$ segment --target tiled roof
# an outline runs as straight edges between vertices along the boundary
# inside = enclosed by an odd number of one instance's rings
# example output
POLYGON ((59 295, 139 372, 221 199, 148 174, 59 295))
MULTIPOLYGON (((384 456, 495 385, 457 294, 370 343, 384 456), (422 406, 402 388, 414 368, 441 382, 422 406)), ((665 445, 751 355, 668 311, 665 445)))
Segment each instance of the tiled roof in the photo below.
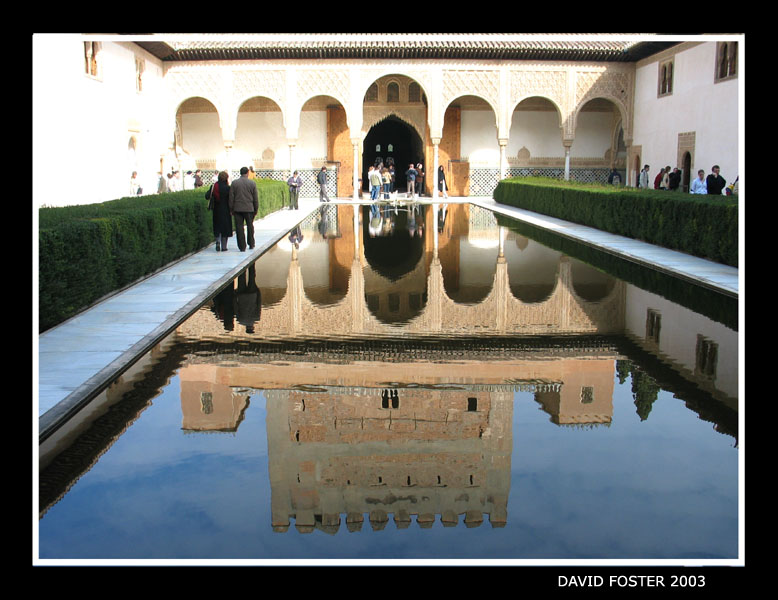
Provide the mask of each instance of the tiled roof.
POLYGON ((677 42, 653 41, 644 35, 628 34, 403 34, 355 34, 341 33, 291 34, 278 33, 274 34, 155 34, 136 42, 165 61, 208 60, 338 58, 389 59, 459 58, 484 59, 633 61, 672 45, 677 42))

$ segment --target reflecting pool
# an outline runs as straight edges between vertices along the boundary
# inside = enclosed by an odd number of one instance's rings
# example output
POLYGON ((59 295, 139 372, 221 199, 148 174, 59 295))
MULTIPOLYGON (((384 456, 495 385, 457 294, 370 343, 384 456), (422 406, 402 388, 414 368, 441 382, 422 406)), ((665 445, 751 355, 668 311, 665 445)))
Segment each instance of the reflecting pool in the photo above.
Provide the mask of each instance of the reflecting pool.
POLYGON ((114 385, 86 424, 74 430, 65 446, 41 455, 39 544, 40 558, 127 559, 660 559, 687 560, 738 558, 738 342, 736 301, 601 254, 468 204, 420 205, 394 206, 324 205, 189 318, 136 369, 114 385))

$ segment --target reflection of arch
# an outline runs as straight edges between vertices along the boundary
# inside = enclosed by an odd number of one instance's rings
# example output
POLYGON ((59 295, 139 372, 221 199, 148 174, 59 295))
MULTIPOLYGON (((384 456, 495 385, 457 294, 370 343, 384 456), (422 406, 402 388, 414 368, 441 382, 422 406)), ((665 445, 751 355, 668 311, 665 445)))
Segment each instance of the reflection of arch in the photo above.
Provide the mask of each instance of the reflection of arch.
POLYGON ((512 232, 507 232, 506 243, 515 235, 515 244, 505 244, 504 251, 508 265, 507 272, 509 289, 513 297, 526 304, 535 304, 545 301, 552 296, 559 280, 559 267, 561 254, 525 237, 512 232))
POLYGON ((588 302, 596 302, 607 298, 613 290, 616 284, 616 280, 611 276, 591 266, 577 260, 571 259, 571 278, 573 290, 578 297, 588 302))
MULTIPOLYGON (((399 211, 395 215, 391 209, 384 215, 384 219, 392 219, 395 224, 390 235, 371 236, 369 227, 371 221, 370 206, 362 206, 362 221, 365 259, 373 271, 391 281, 396 281, 413 271, 423 256, 425 235, 423 230, 417 235, 411 235, 408 229, 409 215, 408 211, 399 211)), ((421 214, 417 219, 423 221, 427 207, 421 206, 421 214)))

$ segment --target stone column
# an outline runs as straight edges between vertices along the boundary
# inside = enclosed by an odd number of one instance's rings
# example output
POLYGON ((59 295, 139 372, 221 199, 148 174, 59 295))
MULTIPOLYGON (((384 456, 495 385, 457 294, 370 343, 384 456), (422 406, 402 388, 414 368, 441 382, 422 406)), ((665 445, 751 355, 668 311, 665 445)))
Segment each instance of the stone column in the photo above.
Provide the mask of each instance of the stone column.
POLYGON ((359 180, 359 146, 362 140, 356 139, 352 139, 353 151, 353 201, 359 201, 360 197, 359 180))
POLYGON ((498 140, 500 150, 499 167, 499 179, 504 179, 507 173, 506 148, 508 141, 507 139, 502 138, 498 140))
POLYGON ((433 191, 432 195, 433 201, 437 201, 439 194, 439 186, 438 182, 439 168, 439 146, 441 139, 439 138, 432 138, 433 150, 433 179, 432 177, 433 185, 433 191))
POLYGON ((291 177, 295 169, 294 165, 295 157, 295 147, 298 140, 288 140, 289 150, 289 176, 291 177))
POLYGON ((565 150, 565 175, 564 179, 569 182, 570 176, 570 149, 572 144, 572 140, 564 140, 563 142, 565 150))

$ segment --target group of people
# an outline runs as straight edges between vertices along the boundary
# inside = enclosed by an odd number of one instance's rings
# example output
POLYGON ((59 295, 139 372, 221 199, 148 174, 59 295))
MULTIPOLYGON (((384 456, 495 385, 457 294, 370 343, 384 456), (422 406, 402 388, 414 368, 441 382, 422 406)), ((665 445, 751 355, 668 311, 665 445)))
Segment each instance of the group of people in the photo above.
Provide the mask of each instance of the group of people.
MULTIPOLYGON (((697 177, 691 182, 689 192, 693 194, 725 195, 737 194, 738 177, 733 184, 726 186, 726 181, 720 174, 720 165, 714 165, 707 177, 702 169, 698 170, 697 177)), ((653 181, 653 189, 675 191, 679 189, 682 177, 682 173, 680 169, 667 166, 659 170, 653 181)), ((637 188, 646 189, 651 188, 649 175, 650 165, 645 165, 639 175, 637 188)))
MULTIPOLYGON (((396 176, 393 164, 386 167, 380 162, 377 166, 370 166, 368 170, 368 178, 370 197, 375 202, 382 194, 384 199, 388 200, 394 192, 396 176)), ((425 195, 425 173, 422 163, 410 164, 405 173, 407 186, 407 195, 412 198, 420 197, 425 195)), ((445 198, 448 198, 444 167, 441 165, 438 170, 438 188, 445 198)))
POLYGON ((241 252, 245 251, 247 247, 253 249, 255 245, 254 229, 253 222, 259 208, 257 187, 253 178, 249 177, 250 169, 243 166, 240 170, 240 177, 230 184, 229 175, 226 171, 219 172, 216 181, 205 194, 205 198, 209 201, 208 209, 212 211, 212 220, 216 251, 227 251, 227 243, 233 232, 233 218, 238 247, 241 252))

